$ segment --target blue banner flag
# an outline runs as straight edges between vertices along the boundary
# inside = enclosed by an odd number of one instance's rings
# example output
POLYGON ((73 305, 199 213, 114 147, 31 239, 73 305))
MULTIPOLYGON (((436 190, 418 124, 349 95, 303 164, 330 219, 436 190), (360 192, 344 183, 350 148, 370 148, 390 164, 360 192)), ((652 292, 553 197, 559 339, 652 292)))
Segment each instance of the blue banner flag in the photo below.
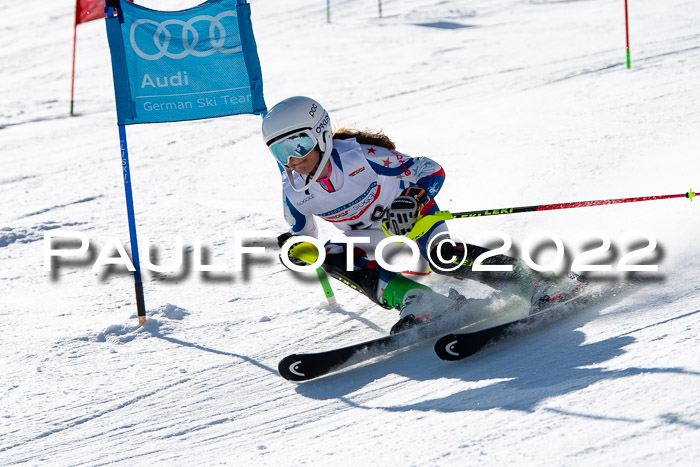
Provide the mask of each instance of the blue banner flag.
POLYGON ((126 1, 108 0, 106 25, 112 63, 118 122, 119 125, 192 120, 240 114, 260 114, 267 111, 263 95, 262 76, 250 16, 250 5, 243 0, 209 0, 195 7, 179 11, 156 11, 126 1))

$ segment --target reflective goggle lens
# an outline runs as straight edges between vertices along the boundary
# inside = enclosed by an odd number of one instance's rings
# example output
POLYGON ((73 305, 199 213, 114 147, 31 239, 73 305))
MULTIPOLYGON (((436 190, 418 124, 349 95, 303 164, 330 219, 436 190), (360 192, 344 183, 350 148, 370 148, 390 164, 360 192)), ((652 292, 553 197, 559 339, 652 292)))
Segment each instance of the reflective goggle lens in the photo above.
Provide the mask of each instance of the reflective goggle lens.
POLYGON ((283 165, 287 165, 290 157, 302 158, 309 154, 314 148, 316 144, 316 141, 307 131, 291 135, 273 143, 268 147, 277 160, 283 165))

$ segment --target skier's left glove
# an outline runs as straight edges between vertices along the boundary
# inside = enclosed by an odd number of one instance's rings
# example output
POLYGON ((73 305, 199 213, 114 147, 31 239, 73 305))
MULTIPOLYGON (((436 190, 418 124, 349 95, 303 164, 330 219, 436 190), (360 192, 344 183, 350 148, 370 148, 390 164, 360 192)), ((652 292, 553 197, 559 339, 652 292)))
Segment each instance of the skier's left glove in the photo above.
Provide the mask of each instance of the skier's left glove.
MULTIPOLYGON (((285 232, 277 237, 278 246, 281 248, 286 242, 286 241, 295 236, 289 232, 285 232)), ((307 263, 300 259, 296 257, 289 255, 288 258, 290 262, 298 266, 306 266, 307 263)), ((280 260, 282 264, 286 266, 280 254, 280 260)))
POLYGON ((413 186, 405 189, 392 203, 387 211, 385 219, 385 224, 388 231, 394 235, 406 235, 412 230, 415 224, 418 219, 421 208, 429 201, 427 194, 424 189, 417 186, 413 186))

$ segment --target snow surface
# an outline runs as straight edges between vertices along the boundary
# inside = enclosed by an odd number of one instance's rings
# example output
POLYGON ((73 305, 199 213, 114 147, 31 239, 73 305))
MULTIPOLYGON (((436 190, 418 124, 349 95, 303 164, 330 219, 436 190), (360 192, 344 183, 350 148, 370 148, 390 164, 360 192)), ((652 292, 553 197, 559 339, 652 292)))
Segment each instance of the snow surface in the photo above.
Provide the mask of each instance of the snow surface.
MULTIPOLYGON (((0 464, 97 465, 104 464, 231 465, 695 465, 700 454, 700 282, 697 278, 700 205, 682 199, 452 221, 449 227, 471 242, 494 228, 509 233, 517 250, 532 233, 548 229, 563 239, 570 260, 576 253, 578 233, 595 229, 612 237, 614 251, 599 260, 610 264, 640 241, 623 239, 626 232, 647 231, 658 240, 658 248, 644 260, 659 263, 659 273, 608 274, 603 281, 635 280, 630 291, 568 316, 527 329, 459 363, 440 362, 428 342, 389 358, 300 385, 280 378, 276 362, 291 352, 322 350, 386 334, 397 316, 335 282, 340 308, 330 309, 316 280, 297 278, 279 264, 273 239, 258 242, 268 253, 251 257, 244 272, 233 272, 233 232, 247 230, 287 230, 281 213, 278 171, 260 138, 260 117, 248 115, 203 121, 128 127, 139 240, 151 238, 160 262, 173 262, 177 235, 189 246, 200 237, 213 264, 228 266, 228 273, 197 273, 188 268, 144 277, 149 323, 137 327, 132 276, 120 267, 90 268, 111 236, 129 245, 109 54, 102 20, 79 26, 74 118, 68 117, 74 2, 24 1, 1 4, 0 214, 0 464), (92 240, 90 254, 48 272, 44 270, 44 233, 57 229, 80 230, 92 240)), ((700 186, 700 3, 692 0, 630 1, 632 69, 625 69, 624 0, 422 0, 386 0, 379 20, 376 1, 332 1, 332 24, 326 24, 324 1, 251 1, 268 107, 290 95, 312 95, 329 109, 334 125, 383 128, 406 154, 430 156, 444 165, 448 175, 438 202, 452 211, 684 192, 700 186)), ((195 1, 138 1, 154 8, 189 8, 195 1)), ((453 284, 434 278, 427 282, 443 289, 453 284)), ((467 294, 479 287, 463 282, 467 294)), ((325 238, 334 229, 323 224, 325 238)))

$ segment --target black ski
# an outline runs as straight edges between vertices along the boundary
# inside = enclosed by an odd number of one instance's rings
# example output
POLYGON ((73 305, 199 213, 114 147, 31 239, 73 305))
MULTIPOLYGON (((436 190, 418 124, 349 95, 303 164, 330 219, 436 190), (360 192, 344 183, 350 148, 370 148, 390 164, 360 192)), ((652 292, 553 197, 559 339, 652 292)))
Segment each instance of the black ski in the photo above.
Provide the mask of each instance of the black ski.
POLYGON ((579 301, 584 301, 586 294, 581 294, 564 301, 559 302, 535 311, 530 311, 527 315, 522 318, 484 329, 473 331, 468 331, 448 334, 440 338, 436 343, 434 348, 437 355, 443 360, 454 361, 463 359, 474 354, 491 342, 505 335, 515 325, 530 322, 542 317, 542 315, 565 310, 570 309, 572 302, 579 301))
POLYGON ((281 376, 292 381, 304 381, 319 377, 338 370, 421 342, 440 335, 447 331, 463 327, 464 323, 457 314, 423 325, 419 325, 404 331, 345 347, 322 352, 289 355, 279 362, 278 369, 281 376))
POLYGON ((475 353, 495 339, 504 335, 509 328, 523 320, 520 320, 474 332, 454 333, 443 336, 435 343, 435 353, 443 360, 454 361, 463 359, 475 353))
MULTIPOLYGON (((436 321, 414 327, 405 331, 344 347, 321 352, 296 354, 285 357, 278 363, 278 370, 281 376, 290 381, 307 381, 391 352, 417 344, 428 339, 437 337, 449 330, 465 328, 465 316, 457 313, 447 315, 436 321)), ((447 340, 440 350, 436 344, 436 350, 441 358, 451 360, 458 360, 474 353, 487 344, 494 338, 501 335, 505 330, 514 324, 529 320, 542 313, 560 308, 581 297, 580 295, 568 300, 535 312, 525 309, 521 317, 503 324, 498 324, 481 330, 449 335, 441 338, 439 342, 447 340)))

